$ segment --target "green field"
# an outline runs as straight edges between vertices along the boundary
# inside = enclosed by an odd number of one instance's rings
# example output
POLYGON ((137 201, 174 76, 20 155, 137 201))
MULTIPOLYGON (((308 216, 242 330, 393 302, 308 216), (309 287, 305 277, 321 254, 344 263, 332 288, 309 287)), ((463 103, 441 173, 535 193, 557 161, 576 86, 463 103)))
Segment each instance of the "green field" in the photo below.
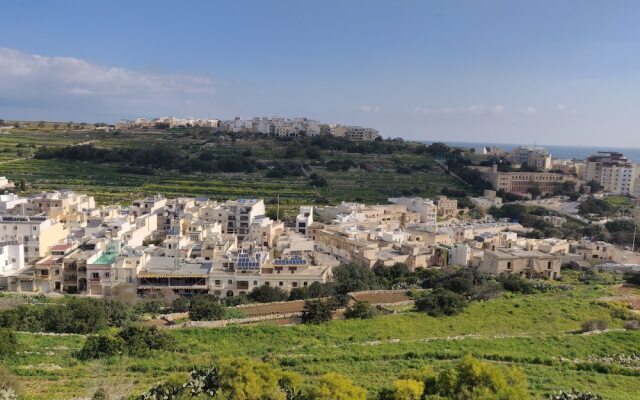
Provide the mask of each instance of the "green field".
POLYGON ((640 365, 606 361, 604 357, 636 354, 640 346, 640 331, 622 331, 623 321, 614 317, 611 310, 597 299, 613 293, 614 289, 579 285, 574 291, 511 296, 484 302, 474 302, 462 313, 453 317, 434 318, 411 311, 364 320, 335 321, 322 325, 279 326, 268 324, 211 329, 182 329, 168 331, 176 338, 179 348, 174 352, 155 351, 147 358, 116 357, 92 362, 79 362, 72 354, 82 346, 84 338, 78 335, 50 336, 19 333, 20 352, 5 363, 20 379, 27 399, 86 397, 99 383, 132 384, 138 393, 178 372, 187 371, 193 366, 206 366, 218 357, 245 356, 270 360, 285 370, 297 371, 310 380, 327 372, 334 371, 347 375, 373 394, 382 387, 389 386, 398 375, 407 369, 429 364, 437 369, 451 364, 467 352, 487 361, 521 366, 529 378, 529 387, 534 398, 543 398, 554 390, 574 388, 596 392, 608 400, 637 398, 640 393, 640 365), (610 319, 610 332, 595 334, 577 334, 582 322, 591 319, 610 319))
POLYGON ((41 130, 19 131, 14 130, 0 135, 0 174, 17 181, 24 180, 28 185, 28 192, 68 188, 93 194, 100 203, 128 202, 141 196, 160 193, 170 196, 207 196, 218 199, 241 197, 263 197, 273 209, 279 195, 282 209, 291 211, 300 204, 316 204, 320 202, 361 201, 371 203, 385 203, 389 197, 407 194, 433 197, 445 186, 455 189, 462 188, 461 183, 444 174, 431 157, 425 154, 419 155, 407 150, 390 154, 364 154, 325 150, 321 151, 319 160, 310 160, 305 157, 304 148, 297 155, 285 157, 286 143, 270 139, 213 140, 211 136, 201 134, 185 135, 174 132, 125 132, 111 133, 92 131, 51 131, 41 130), (55 160, 37 160, 29 158, 41 147, 54 148, 88 143, 100 148, 148 148, 154 145, 169 146, 191 154, 206 148, 218 155, 232 155, 248 151, 255 160, 266 164, 282 161, 306 164, 305 175, 296 177, 266 178, 264 169, 249 173, 184 173, 162 169, 155 170, 153 176, 118 172, 123 163, 101 164, 86 162, 55 160), (324 164, 331 160, 351 160, 368 168, 352 168, 347 171, 329 171, 324 164), (308 176, 314 173, 325 178, 329 185, 322 187, 311 186, 308 176), (398 165, 411 169, 410 173, 397 173, 398 165))

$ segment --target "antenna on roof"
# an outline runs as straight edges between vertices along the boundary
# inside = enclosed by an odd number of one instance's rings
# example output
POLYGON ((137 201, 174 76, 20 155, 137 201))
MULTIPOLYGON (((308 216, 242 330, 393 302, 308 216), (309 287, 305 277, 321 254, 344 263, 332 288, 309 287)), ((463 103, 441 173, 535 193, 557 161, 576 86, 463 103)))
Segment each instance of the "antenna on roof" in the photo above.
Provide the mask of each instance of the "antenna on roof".
POLYGON ((278 193, 277 198, 277 210, 276 221, 279 221, 279 213, 280 201, 280 197, 278 193))

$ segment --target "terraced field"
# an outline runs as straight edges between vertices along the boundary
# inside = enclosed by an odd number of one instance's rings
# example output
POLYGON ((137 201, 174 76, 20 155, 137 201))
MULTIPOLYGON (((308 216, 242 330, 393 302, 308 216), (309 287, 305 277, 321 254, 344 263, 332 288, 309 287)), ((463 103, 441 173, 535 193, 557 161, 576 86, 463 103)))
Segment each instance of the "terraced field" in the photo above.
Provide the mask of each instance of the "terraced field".
POLYGON ((406 151, 389 154, 364 154, 322 150, 319 159, 308 160, 302 147, 296 156, 285 155, 289 143, 268 139, 213 140, 210 136, 201 134, 183 135, 167 132, 132 132, 112 133, 92 131, 12 131, 0 134, 0 174, 17 181, 24 180, 28 185, 28 192, 66 188, 87 192, 94 195, 100 203, 127 202, 141 196, 160 193, 170 196, 207 196, 219 199, 243 197, 264 197, 272 212, 280 196, 281 211, 286 216, 294 214, 299 204, 316 204, 320 202, 361 201, 372 203, 383 203, 390 197, 405 194, 435 196, 444 186, 461 189, 461 184, 442 172, 431 157, 406 151), (266 178, 264 169, 249 173, 185 173, 164 169, 155 169, 152 175, 120 172, 124 163, 101 163, 47 159, 31 159, 32 155, 40 148, 56 148, 89 143, 100 148, 148 148, 157 144, 194 153, 206 148, 220 156, 246 153, 259 162, 266 164, 282 161, 305 164, 305 175, 280 178, 266 178), (349 160, 369 167, 332 171, 324 165, 331 160, 349 160), (326 179, 327 186, 315 187, 311 185, 309 176, 314 173, 326 179), (405 166, 409 172, 398 173, 398 166, 405 166))

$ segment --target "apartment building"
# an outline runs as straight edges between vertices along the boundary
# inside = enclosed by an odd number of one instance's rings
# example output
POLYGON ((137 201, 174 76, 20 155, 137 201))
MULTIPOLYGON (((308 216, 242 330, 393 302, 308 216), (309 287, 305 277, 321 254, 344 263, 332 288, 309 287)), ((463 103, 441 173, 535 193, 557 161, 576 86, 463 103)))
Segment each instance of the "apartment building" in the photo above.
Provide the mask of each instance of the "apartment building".
POLYGON ((507 158, 511 163, 518 165, 526 165, 541 170, 548 170, 551 168, 552 160, 550 155, 547 149, 541 147, 523 146, 518 146, 510 152, 507 158))
POLYGON ((358 126, 348 126, 344 136, 350 140, 357 141, 372 141, 380 138, 379 132, 372 128, 366 128, 358 126))
POLYGON ((249 234, 250 226, 256 218, 264 216, 266 211, 263 199, 238 199, 228 201, 224 204, 224 208, 220 213, 222 217, 223 233, 228 233, 237 235, 239 241, 244 240, 244 237, 249 234))
POLYGON ((24 245, 24 252, 25 262, 29 263, 47 255, 49 247, 63 242, 68 235, 68 231, 62 223, 42 215, 32 216, 4 215, 0 215, 0 241, 16 241, 24 245))
POLYGON ((419 222, 429 226, 435 226, 437 222, 438 207, 432 200, 416 197, 401 197, 399 198, 390 198, 387 200, 391 203, 406 206, 407 210, 416 213, 421 217, 419 222))
POLYGON ((130 215, 137 217, 147 214, 157 214, 161 212, 164 208, 167 203, 167 199, 161 195, 157 195, 155 196, 146 198, 133 201, 132 206, 128 210, 130 215))
POLYGON ((26 205, 28 201, 28 198, 23 198, 15 194, 6 192, 8 193, 0 194, 0 214, 12 214, 20 212, 20 205, 26 205))
POLYGON ((495 250, 485 251, 482 261, 478 269, 481 273, 489 275, 516 274, 523 277, 544 277, 554 279, 559 279, 562 260, 560 255, 547 253, 537 250, 526 250, 519 248, 496 248, 495 250))
POLYGON ((9 287, 8 277, 13 274, 24 269, 25 265, 24 260, 24 246, 16 241, 6 241, 4 242, 0 242, 0 290, 7 290, 9 287))
POLYGON ((639 179, 638 174, 638 166, 627 159, 623 154, 616 152, 598 152, 588 157, 585 164, 584 177, 584 182, 597 181, 601 186, 603 191, 615 194, 630 195, 634 195, 636 186, 639 179))
POLYGON ((66 222, 71 216, 85 213, 95 208, 95 201, 93 197, 88 195, 66 190, 52 192, 39 194, 29 198, 28 201, 33 207, 32 211, 36 214, 46 214, 51 218, 66 222))

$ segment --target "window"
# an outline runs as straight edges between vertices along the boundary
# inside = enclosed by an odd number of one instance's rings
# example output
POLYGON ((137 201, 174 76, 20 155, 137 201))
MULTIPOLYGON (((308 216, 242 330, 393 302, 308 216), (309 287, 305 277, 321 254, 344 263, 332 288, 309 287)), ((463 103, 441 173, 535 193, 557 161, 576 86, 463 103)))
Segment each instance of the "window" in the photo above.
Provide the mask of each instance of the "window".
POLYGON ((221 285, 221 281, 219 280, 215 280, 214 283, 216 286, 220 286, 221 285))
POLYGON ((279 283, 279 286, 283 286, 283 282, 281 280, 279 283))
POLYGON ((228 284, 232 284, 233 282, 233 280, 229 279, 228 282, 228 284))
POLYGON ((512 264, 511 262, 507 262, 507 269, 511 269, 512 268, 512 264))
POLYGON ((92 272, 92 279, 99 279, 99 273, 94 272, 93 274, 92 272))
POLYGON ((256 286, 258 285, 258 281, 253 281, 253 285, 256 286))
POLYGON ((303 282, 303 286, 305 286, 305 287, 309 284, 306 282, 307 281, 303 282))
POLYGON ((552 263, 550 260, 548 263, 548 268, 549 270, 552 269, 552 263))
POLYGON ((298 287, 298 282, 292 282, 292 287, 294 287, 294 288, 298 287))

